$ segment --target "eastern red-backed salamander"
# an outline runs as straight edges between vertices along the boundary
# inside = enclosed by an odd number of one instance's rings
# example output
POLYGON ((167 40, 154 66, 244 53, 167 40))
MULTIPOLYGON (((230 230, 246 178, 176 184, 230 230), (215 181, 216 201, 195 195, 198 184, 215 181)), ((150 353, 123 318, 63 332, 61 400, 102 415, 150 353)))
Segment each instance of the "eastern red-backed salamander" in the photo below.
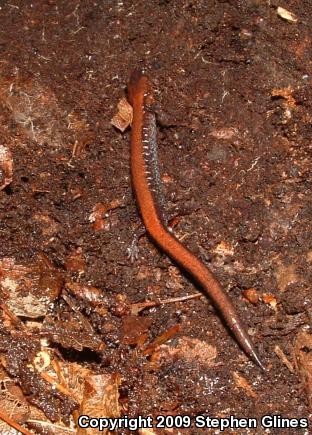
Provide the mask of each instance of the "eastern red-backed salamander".
POLYGON ((156 132, 156 117, 152 107, 154 100, 151 86, 148 78, 141 70, 135 70, 131 76, 128 86, 128 99, 133 108, 133 117, 131 137, 131 170, 132 180, 137 202, 146 230, 157 245, 170 257, 196 280, 211 299, 220 312, 242 348, 248 356, 264 370, 266 370, 255 350, 251 340, 231 301, 212 272, 193 254, 169 232, 161 212, 160 195, 161 184, 158 166, 156 132))

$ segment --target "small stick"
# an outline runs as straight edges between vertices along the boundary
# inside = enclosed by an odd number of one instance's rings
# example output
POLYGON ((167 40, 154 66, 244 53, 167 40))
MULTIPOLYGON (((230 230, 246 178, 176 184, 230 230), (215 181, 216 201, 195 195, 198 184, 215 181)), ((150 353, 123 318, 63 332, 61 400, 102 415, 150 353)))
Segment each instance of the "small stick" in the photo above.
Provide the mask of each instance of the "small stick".
POLYGON ((20 432, 25 435, 32 435, 32 433, 27 430, 28 429, 23 428, 20 424, 16 422, 7 415, 2 411, 0 409, 0 419, 2 420, 10 426, 20 432))
POLYGON ((289 360, 285 354, 282 350, 277 344, 274 349, 274 351, 279 358, 284 363, 291 373, 294 373, 294 369, 293 365, 289 360))
POLYGON ((81 402, 75 397, 75 393, 74 393, 67 388, 56 381, 48 374, 44 372, 41 372, 40 374, 42 378, 50 384, 51 384, 52 388, 54 388, 56 389, 63 394, 73 399, 79 403, 81 402))
POLYGON ((156 348, 170 339, 174 336, 179 332, 181 328, 181 324, 177 324, 170 328, 162 334, 159 336, 145 349, 143 353, 147 356, 152 354, 156 348))
POLYGON ((193 299, 203 296, 203 294, 199 292, 191 295, 181 296, 183 297, 170 298, 158 301, 149 301, 140 303, 132 304, 131 307, 131 314, 136 315, 141 311, 145 309, 169 303, 181 302, 186 300, 193 299))

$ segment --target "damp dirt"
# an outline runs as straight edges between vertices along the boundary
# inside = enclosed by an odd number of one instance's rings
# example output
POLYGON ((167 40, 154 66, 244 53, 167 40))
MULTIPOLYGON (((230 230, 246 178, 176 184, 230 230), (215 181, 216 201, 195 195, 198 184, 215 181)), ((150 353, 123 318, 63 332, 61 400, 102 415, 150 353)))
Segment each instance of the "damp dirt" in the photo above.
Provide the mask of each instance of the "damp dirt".
MULTIPOLYGON (((291 417, 304 425, 311 412, 312 382, 310 351, 312 254, 311 163, 311 42, 309 1, 292 0, 287 2, 187 0, 119 1, 10 1, 0 5, 0 242, 0 283, 2 310, 0 337, 1 362, 8 378, 22 391, 26 402, 38 408, 47 419, 68 425, 74 413, 82 409, 78 394, 69 397, 70 388, 49 395, 50 383, 28 368, 44 344, 51 359, 84 367, 89 373, 114 377, 117 407, 102 416, 154 417, 159 415, 255 418, 258 428, 233 428, 232 434, 275 433, 277 427, 260 425, 262 415, 277 415, 287 420, 282 433, 306 433, 304 428, 287 428, 291 417), (131 187, 129 160, 130 127, 123 132, 111 125, 133 68, 144 67, 154 87, 158 125, 158 144, 166 213, 176 236, 214 272, 233 302, 250 333, 268 372, 264 373, 245 356, 210 303, 194 282, 153 245, 146 235, 139 237, 137 258, 132 262, 128 253, 141 222, 131 187)), ((141 430, 140 434, 217 433, 217 429, 195 427, 193 419, 191 427, 141 430)), ((15 415, 16 420, 35 433, 43 433, 43 428, 15 415)), ((121 427, 116 433, 134 433, 121 427)))

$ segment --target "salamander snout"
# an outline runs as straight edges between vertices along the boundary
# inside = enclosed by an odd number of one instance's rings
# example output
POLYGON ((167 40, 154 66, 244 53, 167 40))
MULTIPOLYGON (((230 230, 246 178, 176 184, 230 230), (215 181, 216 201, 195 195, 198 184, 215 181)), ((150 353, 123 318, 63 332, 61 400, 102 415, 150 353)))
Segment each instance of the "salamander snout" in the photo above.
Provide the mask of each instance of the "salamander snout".
POLYGON ((133 105, 133 101, 135 97, 136 96, 140 93, 144 93, 143 94, 147 91, 148 87, 148 78, 145 73, 143 69, 137 68, 132 73, 130 77, 130 79, 127 86, 127 91, 128 99, 131 105, 133 105))

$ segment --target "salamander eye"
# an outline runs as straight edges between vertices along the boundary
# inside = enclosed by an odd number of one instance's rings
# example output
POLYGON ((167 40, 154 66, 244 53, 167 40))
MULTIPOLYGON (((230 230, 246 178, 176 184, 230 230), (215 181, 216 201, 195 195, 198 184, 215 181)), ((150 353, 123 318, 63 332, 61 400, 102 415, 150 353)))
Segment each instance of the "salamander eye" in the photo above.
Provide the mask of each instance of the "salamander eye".
POLYGON ((132 73, 130 77, 130 82, 136 83, 145 75, 144 70, 140 68, 136 68, 132 73))

